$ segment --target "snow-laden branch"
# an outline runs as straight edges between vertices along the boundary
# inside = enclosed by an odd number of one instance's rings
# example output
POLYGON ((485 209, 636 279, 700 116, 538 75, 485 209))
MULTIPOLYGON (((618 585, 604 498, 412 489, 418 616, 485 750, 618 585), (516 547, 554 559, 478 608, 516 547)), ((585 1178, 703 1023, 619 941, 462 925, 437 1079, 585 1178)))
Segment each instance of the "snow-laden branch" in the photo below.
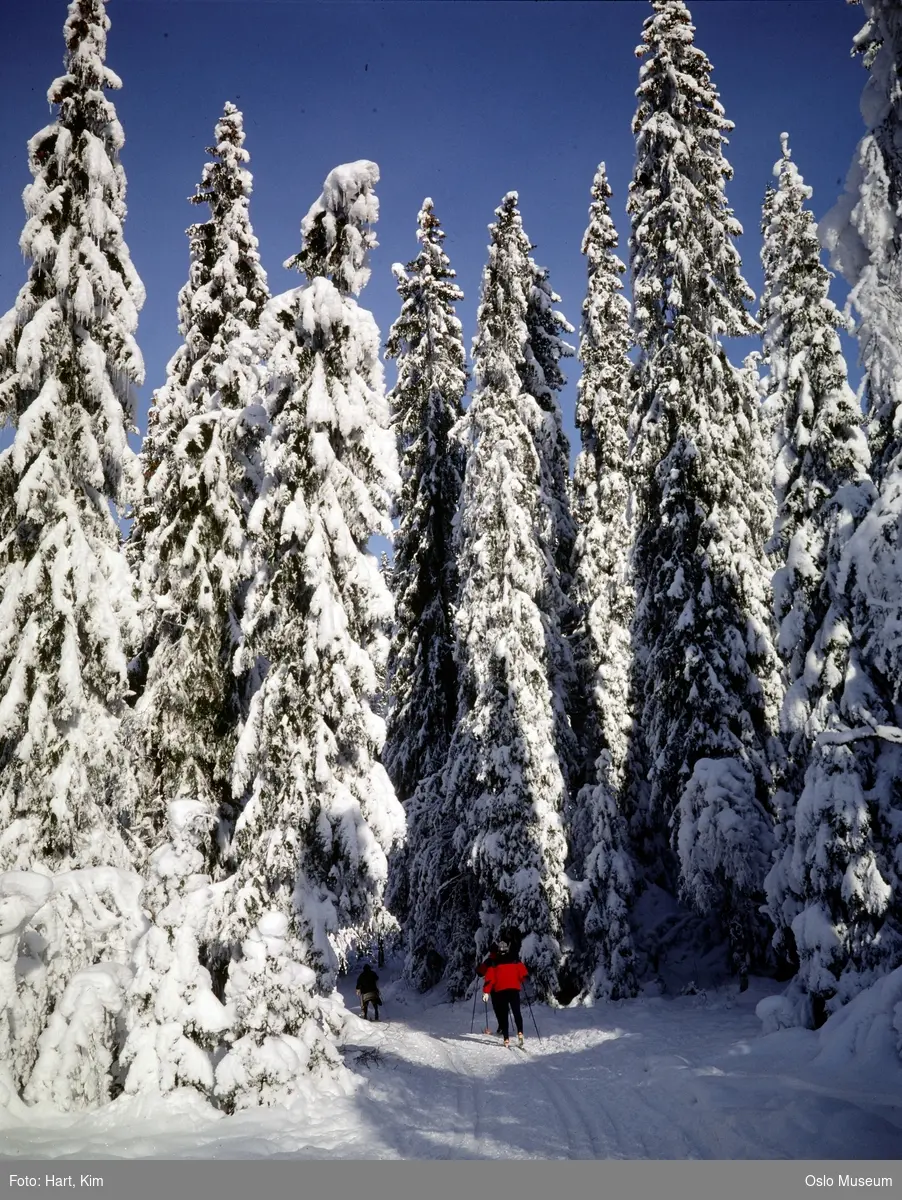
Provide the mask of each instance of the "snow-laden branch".
POLYGON ((902 744, 902 731, 899 727, 888 725, 875 725, 877 726, 843 730, 827 730, 817 734, 816 741, 818 745, 833 745, 844 744, 864 738, 877 737, 895 743, 902 744))

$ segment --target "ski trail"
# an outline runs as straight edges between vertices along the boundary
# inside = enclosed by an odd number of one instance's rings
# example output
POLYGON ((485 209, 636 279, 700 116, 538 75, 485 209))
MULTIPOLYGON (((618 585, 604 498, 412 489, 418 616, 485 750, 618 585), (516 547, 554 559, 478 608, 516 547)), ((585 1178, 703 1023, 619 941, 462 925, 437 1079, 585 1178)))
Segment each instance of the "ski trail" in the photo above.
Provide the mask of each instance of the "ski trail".
MULTIPOLYGON (((523 1051, 513 1044, 507 1050, 496 1038, 483 1035, 453 1034, 446 1027, 435 1034, 435 1056, 444 1070, 456 1073, 454 1129, 449 1129, 454 1145, 448 1152, 454 1156, 495 1157, 503 1124, 513 1118, 523 1129, 536 1127, 544 1130, 548 1156, 582 1159, 604 1158, 616 1154, 617 1130, 610 1123, 610 1135, 599 1134, 593 1108, 553 1068, 542 1063, 541 1043, 531 1040, 523 1051)), ((411 1054, 410 1038, 417 1040, 427 1033, 417 1020, 409 1022, 406 1054, 411 1054)))
POLYGON ((562 1126, 566 1129, 568 1142, 572 1152, 570 1158, 599 1158, 610 1157, 612 1148, 599 1134, 593 1114, 589 1115, 579 1091, 566 1086, 552 1076, 547 1068, 543 1068, 539 1061, 530 1067, 536 1083, 549 1099, 562 1126))
POLYGON ((483 1139, 483 1122, 484 1102, 482 1081, 468 1070, 467 1066, 447 1043, 442 1040, 442 1047, 448 1067, 460 1077, 460 1081, 456 1084, 457 1106, 460 1123, 457 1133, 458 1148, 461 1156, 484 1157, 479 1152, 483 1139))
POLYGON ((581 1123, 568 1095, 553 1082, 542 1074, 539 1064, 531 1064, 532 1086, 541 1091, 541 1096, 536 1098, 546 1102, 564 1135, 568 1151, 567 1158, 572 1159, 602 1157, 596 1150, 594 1136, 590 1131, 587 1139, 585 1125, 581 1123))
MULTIPOLYGON (((617 1120, 611 1111, 619 1106, 605 1101, 600 1092, 611 1072, 583 1068, 575 1079, 570 1077, 569 1060, 586 1049, 578 1038, 527 1039, 524 1051, 512 1044, 507 1051, 496 1037, 456 1030, 454 1025, 466 1024, 464 1006, 441 1005, 423 1012, 397 1015, 384 1042, 394 1059, 405 1064, 417 1094, 395 1095, 390 1105, 408 1128, 403 1140, 404 1153, 423 1153, 416 1136, 435 1135, 444 1127, 443 1157, 493 1158, 505 1155, 575 1159, 644 1156, 648 1151, 631 1120, 617 1120), (509 1146, 511 1127, 522 1131, 522 1146, 509 1146), (537 1131, 541 1132, 541 1150, 534 1149, 537 1131)), ((640 1105, 621 1096, 619 1107, 632 1116, 640 1105)))
MULTIPOLYGON (((542 1036, 526 1037, 525 1050, 505 1049, 498 1038, 471 1031, 472 1007, 417 997, 396 985, 387 1007, 392 1022, 382 1033, 387 1069, 371 1071, 358 1104, 368 1104, 366 1114, 377 1157, 590 1159, 691 1158, 735 1159, 788 1157, 787 1144, 797 1157, 887 1157, 886 1148, 897 1145, 900 1121, 890 1094, 868 1101, 869 1091, 837 1088, 828 1075, 818 1084, 793 1075, 794 1063, 782 1059, 777 1070, 771 1050, 756 1051, 762 1040, 753 996, 700 1006, 690 1000, 643 998, 624 1005, 564 1010, 535 1005, 542 1036)), ((800 1039, 798 1069, 806 1067, 800 1039)))

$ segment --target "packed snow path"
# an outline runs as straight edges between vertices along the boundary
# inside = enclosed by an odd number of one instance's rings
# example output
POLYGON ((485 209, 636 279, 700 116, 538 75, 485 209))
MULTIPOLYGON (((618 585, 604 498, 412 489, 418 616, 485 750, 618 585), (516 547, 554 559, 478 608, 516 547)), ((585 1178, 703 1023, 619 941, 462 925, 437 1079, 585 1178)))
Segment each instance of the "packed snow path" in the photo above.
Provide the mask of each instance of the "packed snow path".
MULTIPOLYGON (((450 1004, 408 993, 382 971, 385 1004, 379 1024, 348 1016, 345 1060, 364 1080, 352 1095, 301 1096, 292 1109, 254 1110, 226 1118, 189 1092, 161 1099, 122 1097, 100 1112, 65 1115, 31 1108, 26 1116, 0 1112, 0 1156, 248 1158, 267 1157, 428 1159, 433 1158, 895 1158, 902 1143, 902 1067, 886 1035, 866 1016, 846 1024, 842 1039, 796 1029, 764 1037, 754 1011, 756 1000, 777 990, 771 981, 758 981, 741 997, 734 986, 701 996, 644 998, 621 1004, 562 1010, 534 1007, 542 1040, 537 1040, 528 1009, 524 1011, 527 1051, 505 1050, 497 1038, 480 1035, 483 1005, 478 1001, 474 1035, 469 1034, 473 1003, 450 1004), (848 1054, 850 1027, 860 1052, 848 1054)), ((348 1008, 356 1012, 352 978, 341 981, 348 1008)))
POLYGON ((480 1034, 483 1004, 478 1002, 474 1035, 469 1034, 472 1003, 415 1008, 416 1000, 401 995, 383 1011, 390 1023, 365 1029, 367 1043, 377 1048, 381 1061, 372 1066, 369 1091, 361 1100, 361 1113, 388 1153, 404 1158, 457 1157, 627 1158, 894 1158, 902 1141, 902 1075, 889 1061, 883 1087, 871 1070, 836 1077, 834 1065, 811 1063, 818 1049, 817 1034, 797 1029, 763 1039, 754 1003, 776 989, 770 981, 763 982, 740 998, 734 986, 711 996, 646 999, 592 1009, 556 1010, 533 1006, 541 1040, 524 1005, 525 1053, 504 1049, 499 1038, 480 1034))

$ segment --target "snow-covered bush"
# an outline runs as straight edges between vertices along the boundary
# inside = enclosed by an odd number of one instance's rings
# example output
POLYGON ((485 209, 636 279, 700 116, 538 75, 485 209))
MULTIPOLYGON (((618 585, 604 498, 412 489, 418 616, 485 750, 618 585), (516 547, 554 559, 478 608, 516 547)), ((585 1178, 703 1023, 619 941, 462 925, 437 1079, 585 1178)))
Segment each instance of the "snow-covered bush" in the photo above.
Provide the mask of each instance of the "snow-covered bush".
POLYGON ((799 979, 795 977, 782 994, 767 997, 756 1004, 756 1014, 762 1023, 762 1032, 766 1035, 782 1029, 801 1027, 812 1028, 814 1023, 813 1009, 810 995, 805 991, 799 979))
POLYGON ((50 895, 53 882, 45 876, 32 872, 16 872, 0 873, 0 1107, 7 1105, 16 1096, 32 1066, 35 1048, 42 1026, 38 1025, 32 1005, 23 1006, 21 999, 22 990, 17 974, 20 945, 26 926, 50 895))
POLYGON ((819 1032, 821 1049, 816 1061, 823 1065, 840 1067, 851 1058, 880 1072, 891 1060, 893 1052, 902 1057, 902 969, 898 968, 877 981, 848 1004, 832 1015, 819 1032))
POLYGON ((62 1111, 98 1108, 109 1101, 116 1074, 118 1051, 124 1034, 122 1016, 126 991, 133 977, 130 968, 122 964, 104 962, 85 967, 72 977, 39 1040, 37 1061, 23 1096, 28 1103, 49 1102, 62 1111))
POLYGON ((52 877, 53 889, 48 901, 36 914, 32 924, 45 944, 41 954, 47 970, 46 986, 52 999, 61 994, 69 979, 79 970, 100 961, 109 961, 126 965, 130 963, 136 946, 148 923, 140 900, 145 881, 137 872, 110 867, 96 867, 60 873, 52 877))
POLYGON ((214 816, 211 805, 197 800, 178 800, 168 805, 169 842, 150 855, 146 901, 154 919, 135 952, 135 978, 129 994, 129 1034, 122 1053, 122 1066, 129 1068, 124 1090, 130 1093, 154 1091, 165 1094, 180 1086, 191 1086, 210 1096, 214 1086, 212 1054, 232 1022, 233 1013, 214 996, 209 973, 199 962, 199 933, 204 926, 212 900, 209 877, 203 874, 214 816))
POLYGON ((679 806, 678 845, 683 893, 698 913, 722 912, 731 947, 732 965, 744 989, 752 961, 762 950, 753 937, 757 924, 753 908, 756 896, 760 894, 772 844, 772 832, 764 809, 757 797, 753 772, 739 757, 721 759, 699 758, 683 791, 679 806))
POLYGON ((68 983, 82 970, 97 963, 128 967, 138 941, 148 926, 139 902, 144 880, 136 873, 112 867, 96 867, 56 874, 10 872, 0 876, 0 888, 11 889, 9 896, 17 895, 24 886, 29 897, 44 899, 24 921, 15 939, 16 998, 14 1007, 16 1031, 12 1061, 17 1087, 23 1087, 35 1063, 39 1038, 57 1004, 62 1002, 68 983))
POLYGON ((316 994, 316 974, 294 957, 298 942, 286 916, 278 911, 265 912, 241 946, 241 959, 230 964, 226 995, 227 1002, 234 1007, 236 1019, 233 1043, 216 1068, 216 1095, 228 1111, 287 1103, 299 1095, 309 1094, 310 1081, 339 1081, 345 1070, 333 1041, 338 1023, 329 1019, 330 1002, 316 994))
POLYGON ((583 800, 592 806, 592 831, 597 840, 586 861, 587 893, 584 932, 592 948, 590 961, 594 963, 588 985, 590 996, 601 999, 621 999, 636 995, 635 954, 629 918, 629 905, 635 886, 635 866, 625 847, 623 820, 611 792, 600 783, 591 795, 583 800))
MULTIPOLYGON (((894 917, 892 876, 880 859, 879 813, 863 787, 853 748, 842 743, 815 747, 795 813, 795 842, 787 870, 790 886, 805 902, 790 923, 800 962, 799 977, 810 994, 819 998, 819 1013, 833 1011, 898 963, 902 952, 897 921, 894 917)), ((861 756, 867 765, 873 753, 869 743, 861 756)))

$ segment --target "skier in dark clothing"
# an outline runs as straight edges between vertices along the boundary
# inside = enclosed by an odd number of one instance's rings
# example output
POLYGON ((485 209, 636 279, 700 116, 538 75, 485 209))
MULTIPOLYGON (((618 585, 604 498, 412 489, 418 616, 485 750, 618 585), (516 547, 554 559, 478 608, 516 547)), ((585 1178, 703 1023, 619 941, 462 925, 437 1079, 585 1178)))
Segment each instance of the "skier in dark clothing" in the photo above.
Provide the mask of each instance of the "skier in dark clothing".
POLYGON ((509 1047, 509 1013, 513 1014, 518 1037, 518 1045, 523 1046, 523 1024, 520 1003, 520 993, 523 981, 529 976, 525 966, 510 949, 509 945, 502 941, 499 945, 500 956, 497 963, 489 968, 486 974, 487 983, 491 984, 493 998, 497 997, 500 1014, 500 1024, 505 1047, 509 1047))
MULTIPOLYGON (((483 991, 483 1000, 487 997, 491 1001, 497 1024, 496 1035, 501 1035, 502 1031, 500 1009, 497 997, 491 985, 486 978, 488 970, 499 962, 500 954, 497 944, 493 943, 490 947, 486 958, 476 968, 477 975, 485 980, 483 991)), ((488 1021, 483 1033, 489 1034, 488 1021)))
POLYGON ((367 1020, 369 1004, 372 1003, 374 1010, 374 1019, 379 1022, 379 1009, 382 1003, 381 995, 378 990, 378 977, 369 964, 366 962, 356 982, 356 994, 360 997, 362 1017, 367 1020))

